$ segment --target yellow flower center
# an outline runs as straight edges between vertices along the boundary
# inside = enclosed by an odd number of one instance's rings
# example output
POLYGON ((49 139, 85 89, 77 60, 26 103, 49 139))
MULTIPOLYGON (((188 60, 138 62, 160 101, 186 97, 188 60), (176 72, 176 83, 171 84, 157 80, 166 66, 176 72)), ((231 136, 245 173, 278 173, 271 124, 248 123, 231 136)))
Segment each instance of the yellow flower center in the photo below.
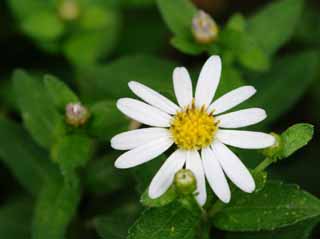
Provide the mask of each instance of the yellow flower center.
POLYGON ((170 130, 174 141, 179 148, 187 150, 195 149, 196 150, 203 148, 211 144, 211 143, 218 128, 218 123, 212 114, 207 112, 204 106, 200 108, 196 108, 193 101, 192 104, 182 111, 178 112, 174 117, 171 123, 170 130))

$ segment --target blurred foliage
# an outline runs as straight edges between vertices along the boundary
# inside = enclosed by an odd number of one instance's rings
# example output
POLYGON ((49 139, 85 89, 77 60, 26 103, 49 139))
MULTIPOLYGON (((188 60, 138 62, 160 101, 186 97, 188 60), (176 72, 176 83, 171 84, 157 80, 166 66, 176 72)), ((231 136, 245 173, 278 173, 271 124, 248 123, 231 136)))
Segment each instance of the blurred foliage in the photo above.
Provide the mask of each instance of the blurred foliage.
MULTIPOLYGON (((0 43, 3 54, 0 81, 0 175, 1 182, 0 238, 25 239, 99 238, 118 239, 151 239, 183 238, 208 239, 212 238, 243 239, 257 238, 262 239, 296 239, 319 238, 320 193, 318 180, 320 144, 318 134, 320 99, 320 7, 317 1, 289 0, 238 2, 226 1, 218 8, 219 1, 155 0, 8 0, 0 2, 0 43), (130 81, 138 81, 158 91, 173 100, 172 71, 176 66, 185 65, 190 71, 194 85, 201 65, 208 56, 214 54, 221 55, 223 62, 222 77, 217 96, 237 87, 250 84, 257 88, 259 93, 241 107, 261 107, 267 110, 268 118, 259 126, 261 130, 278 133, 281 140, 281 151, 266 152, 256 151, 247 153, 239 150, 245 164, 252 167, 263 160, 261 153, 275 161, 281 160, 268 169, 268 179, 265 171, 253 171, 258 188, 253 194, 245 194, 233 189, 233 200, 227 206, 218 204, 213 218, 205 218, 192 200, 180 198, 173 186, 160 198, 151 200, 146 193, 151 179, 168 155, 162 155, 148 163, 128 171, 115 169, 113 163, 120 154, 110 149, 109 141, 114 134, 138 127, 135 123, 123 116, 115 106, 117 98, 133 96, 127 85, 130 81), (198 43, 192 33, 192 20, 201 7, 215 20, 219 29, 217 39, 207 44, 198 43), (75 127, 65 121, 67 103, 81 103, 91 113, 85 125, 75 127)), ((210 194, 205 210, 218 199, 210 194)))

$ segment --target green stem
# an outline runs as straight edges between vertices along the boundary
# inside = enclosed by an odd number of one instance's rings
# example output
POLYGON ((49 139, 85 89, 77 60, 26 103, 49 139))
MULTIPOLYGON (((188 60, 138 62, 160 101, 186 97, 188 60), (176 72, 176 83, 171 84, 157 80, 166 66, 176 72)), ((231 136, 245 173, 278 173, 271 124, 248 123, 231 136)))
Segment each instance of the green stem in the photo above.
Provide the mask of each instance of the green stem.
MULTIPOLYGON (((226 204, 225 204, 219 200, 218 199, 208 211, 208 215, 211 219, 213 217, 224 208, 226 204)), ((260 172, 264 170, 274 162, 272 158, 268 158, 267 156, 253 171, 253 173, 255 173, 260 172)), ((234 190, 234 188, 231 188, 231 194, 234 190)))
POLYGON ((268 157, 264 159, 253 171, 254 173, 256 172, 260 172, 264 170, 268 167, 274 162, 272 158, 268 158, 268 157))

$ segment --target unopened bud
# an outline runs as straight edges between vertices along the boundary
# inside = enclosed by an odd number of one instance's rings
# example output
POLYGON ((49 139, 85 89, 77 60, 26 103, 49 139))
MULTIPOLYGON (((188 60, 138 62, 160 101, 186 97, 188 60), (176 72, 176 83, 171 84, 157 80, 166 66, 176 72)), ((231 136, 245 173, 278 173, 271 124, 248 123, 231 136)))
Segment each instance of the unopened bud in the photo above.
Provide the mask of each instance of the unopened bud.
POLYGON ((63 0, 58 10, 59 10, 59 14, 62 19, 67 21, 71 21, 76 20, 79 16, 80 15, 80 11, 79 4, 75 1, 77 0, 63 0))
POLYGON ((180 169, 175 175, 174 181, 176 188, 178 192, 185 195, 192 194, 196 189, 196 179, 194 175, 191 170, 185 169, 180 169))
POLYGON ((262 151, 263 155, 276 161, 282 157, 282 141, 281 136, 275 133, 271 133, 271 134, 275 139, 275 143, 271 146, 267 148, 262 151))
POLYGON ((203 11, 201 10, 193 17, 192 24, 192 32, 196 41, 202 44, 207 44, 212 42, 217 39, 219 30, 217 25, 215 21, 211 18, 212 17, 203 11))
POLYGON ((85 124, 87 121, 90 115, 90 114, 86 107, 84 107, 81 103, 77 102, 79 103, 71 103, 67 104, 66 108, 65 117, 66 122, 71 125, 77 127, 85 124))

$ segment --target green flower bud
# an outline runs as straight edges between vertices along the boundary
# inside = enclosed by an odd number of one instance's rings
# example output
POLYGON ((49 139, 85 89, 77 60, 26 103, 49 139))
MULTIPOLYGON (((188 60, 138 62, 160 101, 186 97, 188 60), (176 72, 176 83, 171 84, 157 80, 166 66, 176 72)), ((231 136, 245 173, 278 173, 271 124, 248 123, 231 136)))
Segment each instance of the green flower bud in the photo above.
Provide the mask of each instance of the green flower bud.
POLYGON ((65 115, 65 119, 68 124, 73 126, 78 127, 85 124, 90 116, 90 114, 86 107, 84 107, 81 103, 77 102, 79 103, 71 103, 67 104, 66 109, 65 115))
POLYGON ((174 181, 176 188, 178 192, 184 195, 192 194, 196 189, 196 179, 194 175, 191 170, 185 169, 181 169, 175 174, 174 181))
POLYGON ((77 4, 76 0, 63 0, 61 4, 58 9, 59 13, 59 15, 63 20, 70 21, 76 20, 80 15, 80 9, 79 4, 77 4))
POLYGON ((281 158, 282 156, 282 141, 281 136, 275 133, 271 133, 272 137, 273 135, 275 139, 275 141, 274 145, 263 150, 262 149, 262 154, 267 157, 273 159, 274 162, 281 158))
POLYGON ((215 21, 211 18, 212 17, 203 11, 201 10, 193 17, 192 24, 192 32, 194 37, 197 42, 203 44, 207 44, 212 42, 216 40, 218 36, 218 32, 219 32, 218 26, 215 21))

